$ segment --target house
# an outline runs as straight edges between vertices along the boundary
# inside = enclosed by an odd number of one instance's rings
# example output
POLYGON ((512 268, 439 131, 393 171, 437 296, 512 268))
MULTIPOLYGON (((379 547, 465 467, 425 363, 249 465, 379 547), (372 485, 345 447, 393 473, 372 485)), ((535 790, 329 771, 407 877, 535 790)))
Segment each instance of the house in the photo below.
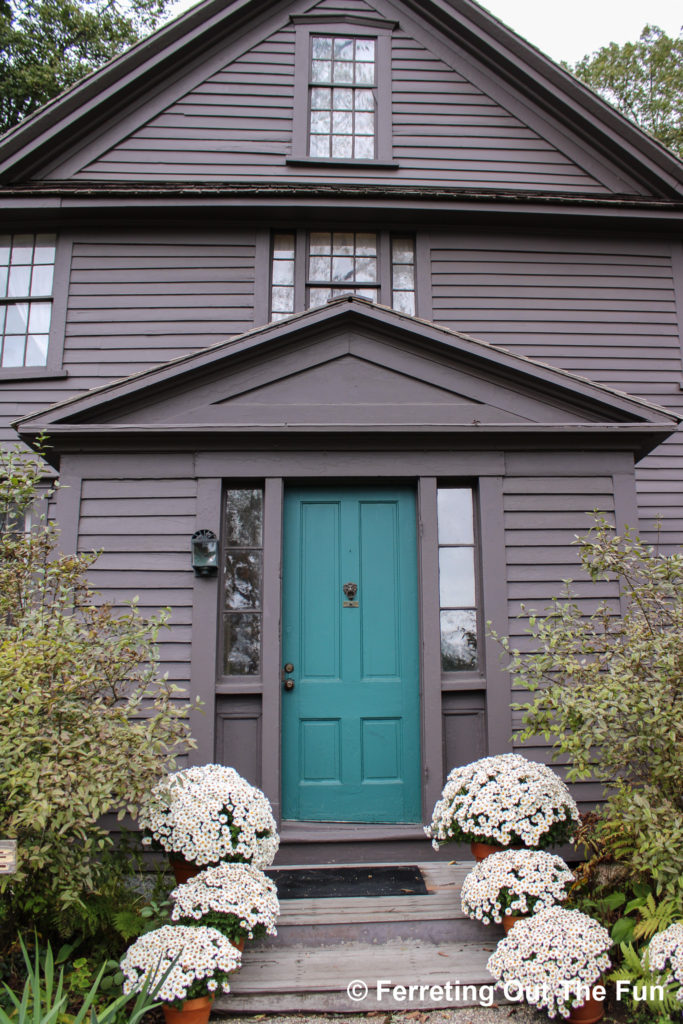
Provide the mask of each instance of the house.
MULTIPOLYGON (((193 719, 197 761, 229 762, 266 790, 282 823, 283 861, 427 857, 422 829, 451 766, 511 748, 511 683, 486 624, 527 644, 519 603, 543 606, 578 569, 573 537, 586 532, 595 508, 669 547, 683 541, 681 379, 683 164, 471 0, 206 0, 29 118, 0 143, 0 197, 5 219, 0 386, 4 443, 50 435, 50 460, 63 481, 55 505, 64 549, 102 550, 92 581, 105 596, 173 610, 161 648, 164 670, 205 706, 193 719), (210 564, 213 536, 219 544, 218 572, 191 564, 191 541, 198 533, 210 564)), ((586 608, 615 590, 579 580, 575 589, 586 608)), ((589 803, 598 793, 584 783, 577 796, 589 803)))

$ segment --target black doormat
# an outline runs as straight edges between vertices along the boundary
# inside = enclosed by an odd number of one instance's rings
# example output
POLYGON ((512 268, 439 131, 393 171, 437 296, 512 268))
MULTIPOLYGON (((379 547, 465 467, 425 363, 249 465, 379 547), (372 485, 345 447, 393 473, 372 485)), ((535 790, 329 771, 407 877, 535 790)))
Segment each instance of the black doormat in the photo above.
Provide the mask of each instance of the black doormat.
POLYGON ((417 866, 410 865, 388 866, 337 867, 304 869, 272 869, 267 873, 276 883, 280 900, 292 899, 370 896, 374 897, 412 895, 426 895, 427 891, 421 872, 417 866))

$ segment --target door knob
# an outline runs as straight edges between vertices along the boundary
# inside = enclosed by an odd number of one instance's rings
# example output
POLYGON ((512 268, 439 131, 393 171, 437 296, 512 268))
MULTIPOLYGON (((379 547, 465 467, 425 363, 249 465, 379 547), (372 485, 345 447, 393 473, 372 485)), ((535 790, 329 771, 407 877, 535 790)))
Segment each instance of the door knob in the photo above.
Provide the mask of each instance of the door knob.
POLYGON ((284 689, 287 691, 292 691, 295 685, 294 679, 289 678, 284 681, 284 689))

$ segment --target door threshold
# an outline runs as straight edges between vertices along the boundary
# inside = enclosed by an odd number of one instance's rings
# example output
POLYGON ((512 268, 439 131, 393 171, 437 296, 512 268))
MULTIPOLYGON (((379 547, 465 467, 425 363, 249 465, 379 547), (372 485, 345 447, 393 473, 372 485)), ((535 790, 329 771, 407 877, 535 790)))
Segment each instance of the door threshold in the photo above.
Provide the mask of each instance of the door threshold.
POLYGON ((403 823, 399 824, 383 823, 326 822, 291 820, 283 820, 279 831, 281 843, 289 843, 307 841, 323 842, 391 840, 426 839, 422 825, 415 823, 403 823))

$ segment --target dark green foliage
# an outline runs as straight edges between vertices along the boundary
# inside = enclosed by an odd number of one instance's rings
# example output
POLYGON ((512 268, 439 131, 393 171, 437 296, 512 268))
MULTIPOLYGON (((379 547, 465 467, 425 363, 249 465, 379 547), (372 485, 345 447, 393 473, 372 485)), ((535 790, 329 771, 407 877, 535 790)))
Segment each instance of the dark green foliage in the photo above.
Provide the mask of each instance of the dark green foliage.
POLYGON ((683 37, 671 38, 656 26, 646 25, 637 41, 620 46, 613 42, 591 55, 586 55, 574 67, 564 65, 582 81, 591 87, 621 112, 660 141, 677 155, 683 158, 683 37))
POLYGON ((86 75, 120 54, 158 25, 172 0, 132 0, 126 4, 111 0, 0 0, 0 131, 6 131, 32 112, 86 75))

